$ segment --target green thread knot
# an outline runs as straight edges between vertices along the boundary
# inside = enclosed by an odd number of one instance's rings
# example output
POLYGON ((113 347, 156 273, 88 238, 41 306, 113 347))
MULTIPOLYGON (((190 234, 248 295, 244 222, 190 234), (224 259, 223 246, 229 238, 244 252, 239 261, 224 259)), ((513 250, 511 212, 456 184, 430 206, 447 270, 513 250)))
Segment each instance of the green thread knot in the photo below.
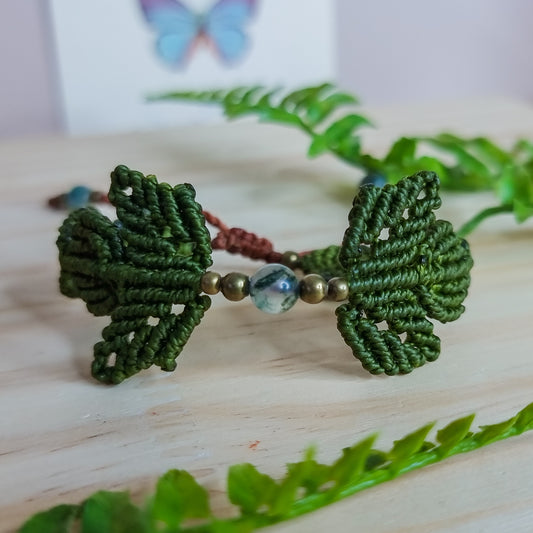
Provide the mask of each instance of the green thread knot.
POLYGON ((332 245, 322 249, 316 249, 301 255, 298 261, 297 267, 301 269, 305 274, 314 273, 319 274, 327 280, 328 280, 334 277, 339 277, 344 275, 344 271, 342 266, 339 261, 339 255, 340 247, 337 245, 332 245))

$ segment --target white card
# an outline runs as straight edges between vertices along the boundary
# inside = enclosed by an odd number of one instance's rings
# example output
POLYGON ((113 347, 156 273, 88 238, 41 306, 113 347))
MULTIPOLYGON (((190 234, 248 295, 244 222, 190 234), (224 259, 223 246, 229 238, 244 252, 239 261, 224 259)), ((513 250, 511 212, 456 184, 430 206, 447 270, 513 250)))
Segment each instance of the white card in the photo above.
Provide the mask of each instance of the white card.
MULTIPOLYGON (((160 34, 147 20, 141 8, 140 0, 51 0, 51 4, 66 130, 73 134, 112 132, 221 120, 219 110, 195 105, 172 103, 146 103, 146 95, 172 90, 186 90, 228 88, 237 85, 273 85, 289 87, 329 81, 335 78, 334 5, 330 0, 257 0, 255 14, 241 26, 250 43, 236 64, 229 66, 222 60, 215 46, 207 46, 205 39, 196 39, 197 44, 189 50, 188 58, 182 65, 172 66, 166 63, 156 51, 156 43, 160 34)), ((181 0, 181 4, 190 10, 207 16, 217 1, 201 0, 181 0)))

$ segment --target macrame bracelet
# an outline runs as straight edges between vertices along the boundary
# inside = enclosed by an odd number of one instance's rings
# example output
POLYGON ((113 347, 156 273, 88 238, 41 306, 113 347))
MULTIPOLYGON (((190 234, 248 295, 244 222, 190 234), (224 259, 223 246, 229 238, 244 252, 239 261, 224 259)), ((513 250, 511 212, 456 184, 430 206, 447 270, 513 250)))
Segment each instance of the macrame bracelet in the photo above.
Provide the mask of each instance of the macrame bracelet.
MULTIPOLYGON (((308 303, 347 300, 336 308, 338 330, 364 367, 373 374, 404 374, 438 358, 441 340, 434 334, 431 319, 447 322, 458 318, 464 310, 462 303, 467 294, 473 262, 467 242, 456 236, 450 222, 435 219, 434 210, 440 207, 438 178, 433 172, 420 172, 393 185, 360 187, 348 217, 349 224, 341 245, 302 253, 274 251, 270 242, 239 228, 228 228, 220 220, 200 208, 191 184, 172 186, 119 165, 112 173, 109 194, 105 195, 84 189, 79 202, 108 201, 116 208, 117 219, 112 221, 91 205, 72 211, 59 230, 60 290, 65 296, 82 298, 91 313, 98 316, 110 315, 110 323, 102 330, 102 340, 94 345, 93 376, 104 383, 117 383, 154 364, 167 371, 175 370, 177 357, 210 305, 209 295, 220 293, 233 302, 249 296, 259 309, 272 313, 288 311, 299 298, 308 303), (251 277, 233 272, 223 276, 210 270, 212 249, 223 249, 268 262, 251 277), (219 232, 212 241, 205 222, 217 227, 219 232), (173 312, 173 305, 184 306, 180 313, 173 312), (299 281, 294 270, 304 273, 299 281)), ((70 192, 48 202, 55 208, 67 203, 70 192)))

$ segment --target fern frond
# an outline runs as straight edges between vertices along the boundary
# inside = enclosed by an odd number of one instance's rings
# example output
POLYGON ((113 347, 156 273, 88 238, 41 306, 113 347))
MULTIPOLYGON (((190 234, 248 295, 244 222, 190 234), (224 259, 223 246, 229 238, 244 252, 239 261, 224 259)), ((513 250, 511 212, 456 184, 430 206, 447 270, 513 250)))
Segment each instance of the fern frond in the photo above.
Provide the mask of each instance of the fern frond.
POLYGON ((496 441, 509 438, 533 429, 533 402, 507 421, 482 427, 475 433, 470 431, 474 415, 455 420, 436 433, 436 444, 425 440, 434 424, 428 424, 395 442, 388 452, 373 449, 375 434, 343 450, 341 456, 331 465, 317 463, 313 449, 308 449, 302 462, 287 465, 287 474, 279 482, 248 463, 235 465, 229 468, 227 480, 229 501, 241 511, 236 518, 219 519, 212 515, 208 493, 187 471, 171 470, 159 479, 154 496, 145 507, 139 508, 131 502, 127 492, 97 492, 80 505, 60 505, 32 517, 20 528, 19 533, 43 533, 79 531, 85 533, 104 530, 111 531, 126 530, 141 533, 152 533, 164 525, 167 532, 244 533, 299 516, 409 472, 438 462, 450 456, 474 450, 496 441), (195 518, 196 524, 188 526, 182 523, 195 518))
POLYGON ((280 88, 272 89, 261 86, 239 87, 228 90, 200 91, 180 91, 153 96, 150 100, 170 100, 219 105, 230 120, 246 115, 256 115, 261 122, 278 123, 298 128, 310 136, 311 140, 307 153, 310 158, 327 152, 331 153, 350 165, 362 169, 372 181, 373 177, 392 183, 423 170, 437 172, 444 189, 467 191, 493 189, 501 203, 476 214, 459 230, 462 237, 471 232, 482 220, 499 213, 513 213, 519 223, 533 216, 533 144, 525 140, 519 141, 512 150, 507 151, 482 136, 469 139, 446 133, 430 137, 402 137, 393 144, 384 158, 380 159, 362 151, 360 129, 372 125, 366 117, 351 110, 346 114, 340 113, 343 108, 356 106, 358 102, 354 96, 340 91, 331 82, 303 88, 287 93, 280 88), (444 157, 444 161, 437 156, 434 152, 444 157))
POLYGON ((297 127, 309 135, 312 140, 307 154, 312 157, 328 150, 355 166, 365 166, 360 157, 360 148, 361 144, 358 130, 365 126, 371 126, 371 122, 362 115, 351 113, 333 120, 342 107, 355 106, 358 102, 354 96, 338 90, 330 82, 318 85, 283 93, 280 88, 272 89, 261 86, 239 87, 228 90, 172 92, 153 96, 149 100, 167 100, 184 101, 208 104, 215 104, 221 106, 226 117, 233 119, 247 115, 256 115, 261 122, 278 123, 297 127))

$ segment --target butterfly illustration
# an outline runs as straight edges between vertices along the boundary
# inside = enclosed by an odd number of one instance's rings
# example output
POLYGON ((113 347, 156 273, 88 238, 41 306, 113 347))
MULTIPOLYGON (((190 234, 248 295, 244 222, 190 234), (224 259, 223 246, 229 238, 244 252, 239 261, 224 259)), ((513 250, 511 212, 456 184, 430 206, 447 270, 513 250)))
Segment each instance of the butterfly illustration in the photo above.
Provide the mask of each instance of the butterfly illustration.
POLYGON ((156 32, 158 36, 156 44, 157 53, 164 62, 175 67, 184 67, 197 45, 202 41, 215 50, 216 54, 224 64, 230 65, 241 59, 248 47, 249 41, 244 29, 246 24, 254 14, 257 0, 218 0, 206 13, 197 13, 178 0, 140 0, 141 7, 147 21, 156 32))

